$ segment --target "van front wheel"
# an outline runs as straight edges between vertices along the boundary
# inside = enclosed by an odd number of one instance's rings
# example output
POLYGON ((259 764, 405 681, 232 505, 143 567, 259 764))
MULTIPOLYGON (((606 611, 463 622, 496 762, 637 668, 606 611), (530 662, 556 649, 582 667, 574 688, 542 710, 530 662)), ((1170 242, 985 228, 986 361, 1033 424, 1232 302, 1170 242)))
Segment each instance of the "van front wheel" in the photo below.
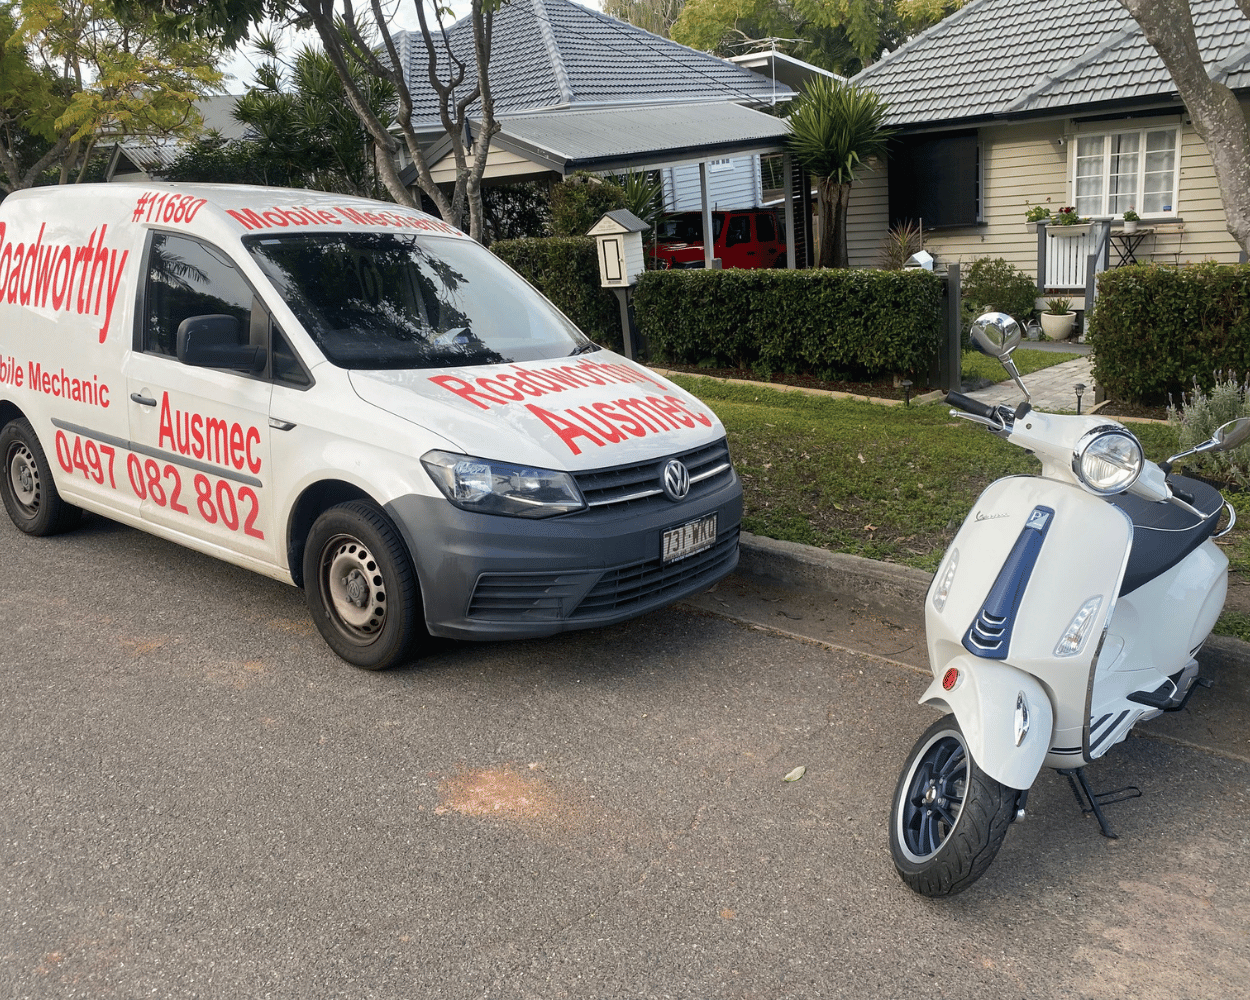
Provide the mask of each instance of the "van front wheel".
POLYGON ((329 508, 315 521, 307 539, 304 555, 304 578, 307 604, 315 624, 330 647, 345 660, 362 669, 385 670, 404 661, 420 626, 417 617, 419 589, 412 563, 402 538, 382 510, 372 503, 355 501, 329 508))
POLYGON ((6 510, 14 524, 25 533, 37 536, 47 536, 69 530, 76 526, 81 516, 81 509, 64 501, 53 482, 46 456, 30 423, 24 417, 8 422, 0 431, 0 460, 4 461, 0 473, 0 490, 6 510))

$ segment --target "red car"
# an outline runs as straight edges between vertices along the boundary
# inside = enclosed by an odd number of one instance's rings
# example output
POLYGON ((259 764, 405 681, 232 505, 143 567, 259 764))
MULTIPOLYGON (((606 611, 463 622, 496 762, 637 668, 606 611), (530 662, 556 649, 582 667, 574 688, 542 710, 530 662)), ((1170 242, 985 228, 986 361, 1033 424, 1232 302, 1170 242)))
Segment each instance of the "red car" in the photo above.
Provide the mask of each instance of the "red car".
MULTIPOLYGON (((783 228, 776 212, 770 209, 744 210, 712 213, 714 257, 721 258, 723 268, 762 268, 785 267, 787 250, 783 228)), ((696 268, 704 266, 703 215, 699 212, 683 212, 665 215, 657 225, 657 238, 651 249, 657 268, 696 268)))

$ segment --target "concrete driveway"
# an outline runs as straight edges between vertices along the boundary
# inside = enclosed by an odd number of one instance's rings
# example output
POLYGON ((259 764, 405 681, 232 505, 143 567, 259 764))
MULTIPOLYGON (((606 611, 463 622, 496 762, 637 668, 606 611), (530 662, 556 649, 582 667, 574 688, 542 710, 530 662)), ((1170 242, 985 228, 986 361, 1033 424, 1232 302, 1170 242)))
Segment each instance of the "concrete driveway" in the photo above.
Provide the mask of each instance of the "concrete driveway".
MULTIPOLYGON (((1090 770, 1096 789, 1136 783, 1145 796, 1109 810, 1121 839, 1102 839, 1058 776, 1045 774, 990 872, 966 894, 940 903, 915 896, 894 875, 885 835, 889 798, 905 753, 934 714, 914 703, 926 680, 915 665, 745 623, 687 605, 602 631, 502 646, 440 644, 421 665, 373 676, 336 661, 310 627, 300 592, 92 517, 75 535, 36 541, 0 527, 0 754, 0 997, 618 998, 1007 997, 1174 998, 1250 996, 1250 796, 1245 729, 1225 747, 1145 733, 1090 770)), ((759 620, 776 613, 775 587, 754 606, 759 620)), ((1244 663, 1217 668, 1236 684, 1244 663)), ((1222 706, 1212 697, 1204 709, 1216 725, 1222 706)))

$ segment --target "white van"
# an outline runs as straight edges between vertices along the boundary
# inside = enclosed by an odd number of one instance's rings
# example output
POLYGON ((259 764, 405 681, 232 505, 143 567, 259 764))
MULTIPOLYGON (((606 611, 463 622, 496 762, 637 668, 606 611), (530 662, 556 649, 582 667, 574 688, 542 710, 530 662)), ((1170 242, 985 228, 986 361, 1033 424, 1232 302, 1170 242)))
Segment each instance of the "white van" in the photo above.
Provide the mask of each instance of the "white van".
POLYGON ((618 622, 707 588, 736 566, 742 495, 720 422, 702 403, 647 369, 596 346, 514 272, 460 231, 415 210, 333 194, 237 186, 75 185, 18 192, 0 203, 0 492, 14 525, 35 536, 67 530, 87 509, 305 589, 311 615, 331 648, 355 666, 380 670, 416 654, 426 633, 464 639, 525 638, 618 622))

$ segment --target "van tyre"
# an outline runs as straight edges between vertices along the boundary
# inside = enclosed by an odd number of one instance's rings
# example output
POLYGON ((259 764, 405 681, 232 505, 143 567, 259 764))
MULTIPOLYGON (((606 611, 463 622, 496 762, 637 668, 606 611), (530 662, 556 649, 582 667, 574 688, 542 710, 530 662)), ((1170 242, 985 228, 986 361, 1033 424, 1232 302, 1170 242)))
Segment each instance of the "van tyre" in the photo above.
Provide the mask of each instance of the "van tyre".
POLYGON ((371 670, 385 670, 406 660, 422 625, 418 622, 419 588, 412 562, 403 540, 387 516, 373 502, 353 501, 327 509, 314 523, 306 541, 303 564, 306 599, 312 618, 327 643, 340 657, 358 667, 371 670))
POLYGON ((3 463, 0 473, 0 490, 6 510, 14 524, 25 533, 37 536, 48 536, 72 529, 81 519, 81 509, 64 501, 55 486, 46 456, 30 423, 23 417, 8 422, 0 431, 0 457, 3 463))
POLYGON ((930 727, 915 744, 907 760, 894 793, 890 819, 890 846, 899 876, 914 892, 931 897, 949 896, 963 891, 985 872, 1001 846, 1014 815, 1018 792, 987 776, 971 757, 963 734, 954 715, 947 715, 930 727))

